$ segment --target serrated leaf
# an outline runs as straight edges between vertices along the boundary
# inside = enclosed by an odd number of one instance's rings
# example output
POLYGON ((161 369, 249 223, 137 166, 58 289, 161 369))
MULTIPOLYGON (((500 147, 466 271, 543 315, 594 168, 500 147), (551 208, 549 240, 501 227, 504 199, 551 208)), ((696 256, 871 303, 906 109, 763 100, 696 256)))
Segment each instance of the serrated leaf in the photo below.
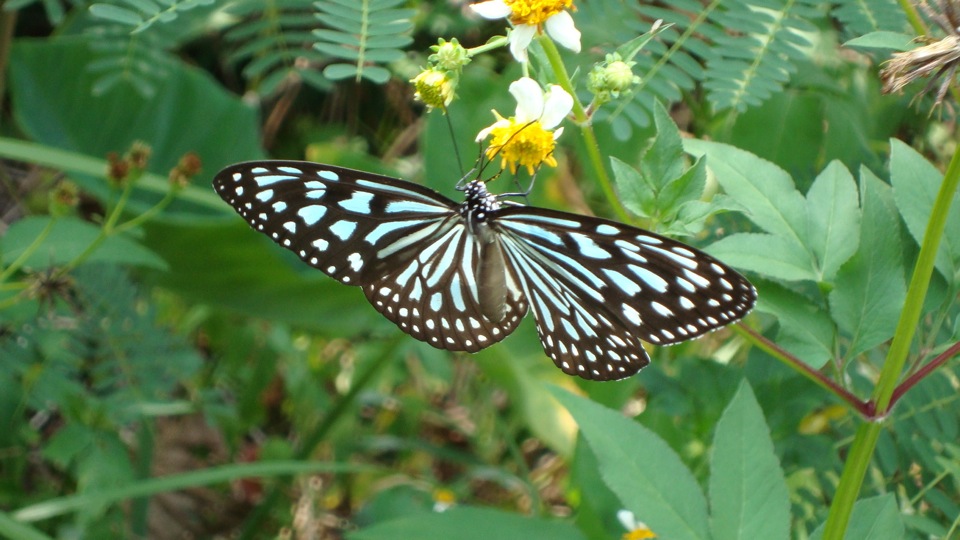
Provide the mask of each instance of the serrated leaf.
POLYGON ((650 430, 614 411, 555 387, 552 393, 572 414, 598 462, 601 475, 607 485, 620 499, 623 505, 660 537, 674 540, 709 539, 709 529, 705 497, 692 474, 668 445, 650 430))
POLYGON ((790 244, 773 235, 760 233, 738 233, 723 238, 710 245, 706 251, 710 254, 738 268, 751 271, 775 279, 787 281, 815 280, 816 276, 810 267, 809 255, 802 247, 790 244))
MULTIPOLYGON (((860 500, 855 503, 844 538, 852 540, 902 540, 905 536, 904 524, 898 508, 896 498, 892 493, 860 500)), ((820 525, 810 537, 810 540, 822 540, 824 525, 820 525)))
POLYGON ((804 296, 771 282, 755 282, 758 289, 757 310, 774 316, 781 327, 777 339, 778 344, 815 369, 819 369, 833 357, 836 330, 830 316, 823 308, 812 303, 804 296))
POLYGON ((813 255, 817 274, 816 280, 820 282, 832 282, 838 269, 857 251, 860 238, 860 210, 857 203, 858 199, 855 180, 839 161, 833 161, 818 175, 807 194, 808 235, 807 243, 813 255))
MULTIPOLYGON (((892 138, 891 143, 890 169, 894 198, 900 213, 910 233, 918 244, 922 244, 924 235, 939 188, 943 180, 943 175, 921 155, 901 141, 892 138)), ((960 264, 960 235, 956 234, 960 229, 960 194, 954 193, 945 229, 946 233, 941 240, 936 260, 936 267, 949 282, 953 282, 960 264)))
POLYGON ((443 512, 419 513, 409 517, 388 521, 348 533, 347 538, 351 540, 391 540, 407 538, 455 538, 459 540, 486 540, 492 538, 521 538, 533 540, 583 540, 583 535, 571 524, 556 520, 539 519, 487 508, 455 507, 443 512))
POLYGON ((684 204, 698 201, 703 194, 706 184, 706 160, 699 158, 692 165, 679 176, 673 179, 665 185, 659 197, 661 204, 673 214, 684 204))
POLYGON ((664 107, 659 102, 654 105, 654 122, 656 129, 656 135, 651 144, 642 155, 640 162, 640 170, 645 179, 656 192, 660 192, 668 183, 681 175, 684 167, 683 148, 679 130, 664 107))
POLYGON ((899 221, 890 188, 864 167, 861 171, 860 196, 863 216, 858 253, 839 270, 834 288, 829 295, 830 311, 839 328, 852 338, 847 356, 855 356, 887 340, 893 335, 906 294, 905 273, 899 221))
POLYGON ((621 200, 626 208, 635 214, 642 217, 651 217, 647 210, 654 206, 653 192, 643 179, 640 172, 626 163, 615 157, 611 156, 610 161, 616 187, 621 200))
POLYGON ((717 424, 710 465, 709 493, 710 497, 712 538, 716 540, 763 539, 788 539, 790 530, 790 507, 789 492, 763 414, 749 384, 744 380, 717 424))
POLYGON ((806 203, 803 197, 796 189, 792 179, 785 171, 768 161, 730 145, 686 138, 683 145, 686 151, 697 156, 707 155, 706 166, 714 172, 716 178, 726 193, 744 207, 749 209, 748 218, 764 230, 796 246, 804 246, 806 237, 806 203))

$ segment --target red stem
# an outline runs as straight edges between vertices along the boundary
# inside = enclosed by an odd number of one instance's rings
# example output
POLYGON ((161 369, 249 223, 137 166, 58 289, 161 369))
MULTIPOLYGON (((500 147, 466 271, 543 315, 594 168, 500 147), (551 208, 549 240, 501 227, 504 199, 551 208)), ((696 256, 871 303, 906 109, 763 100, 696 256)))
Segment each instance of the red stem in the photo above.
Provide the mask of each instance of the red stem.
POLYGON ((826 388, 845 401, 865 417, 872 419, 875 414, 875 408, 872 403, 864 401, 838 384, 823 373, 813 368, 755 331, 744 323, 737 324, 738 329, 749 335, 759 346, 811 379, 818 384, 826 388))
POLYGON ((896 387, 891 397, 890 403, 885 414, 891 410, 900 397, 901 397, 921 380, 946 362, 951 358, 960 352, 960 342, 953 345, 906 379, 896 387))

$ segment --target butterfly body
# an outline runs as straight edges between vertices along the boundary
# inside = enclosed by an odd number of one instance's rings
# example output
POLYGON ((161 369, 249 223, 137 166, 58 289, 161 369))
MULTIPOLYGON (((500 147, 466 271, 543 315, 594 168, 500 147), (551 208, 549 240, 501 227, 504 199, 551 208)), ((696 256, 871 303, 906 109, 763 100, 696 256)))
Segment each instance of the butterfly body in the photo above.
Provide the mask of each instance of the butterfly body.
POLYGON ((373 306, 405 332, 440 349, 475 352, 501 340, 514 331, 528 310, 532 309, 543 349, 563 371, 589 379, 610 380, 630 376, 650 362, 640 340, 665 345, 691 339, 741 318, 752 308, 757 294, 747 280, 712 257, 671 239, 609 220, 520 205, 506 205, 478 179, 464 185, 464 201, 459 204, 423 186, 384 176, 315 163, 288 161, 262 161, 231 165, 216 175, 214 188, 249 224, 310 264, 345 284, 360 286, 373 306))

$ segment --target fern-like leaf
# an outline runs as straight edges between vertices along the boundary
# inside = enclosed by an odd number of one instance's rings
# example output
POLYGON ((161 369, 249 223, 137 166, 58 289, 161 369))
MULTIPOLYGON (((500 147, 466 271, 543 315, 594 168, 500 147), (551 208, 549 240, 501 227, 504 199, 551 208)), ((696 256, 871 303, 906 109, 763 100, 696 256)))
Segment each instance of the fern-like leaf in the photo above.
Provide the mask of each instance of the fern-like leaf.
POLYGON ((805 50, 811 46, 803 34, 817 30, 807 21, 819 16, 814 0, 790 0, 786 1, 766 0, 728 1, 723 3, 727 9, 714 14, 716 24, 728 30, 727 34, 717 39, 714 49, 716 56, 708 62, 705 86, 709 91, 708 98, 717 110, 732 109, 742 111, 751 106, 760 105, 774 93, 779 92, 796 69, 796 62, 807 57, 805 50))
POLYGON ((230 13, 241 20, 226 32, 225 38, 234 48, 227 60, 234 65, 244 64, 242 75, 260 95, 273 94, 283 82, 294 76, 319 89, 327 89, 331 84, 314 68, 327 59, 325 55, 313 49, 314 38, 311 32, 317 25, 313 17, 312 0, 275 0, 269 3, 253 0, 243 0, 231 6, 230 13))
POLYGON ((88 30, 87 35, 94 38, 89 40, 91 49, 97 53, 98 59, 89 63, 85 68, 96 76, 92 89, 93 95, 103 95, 116 85, 125 84, 131 87, 144 98, 152 98, 156 92, 156 87, 167 75, 174 59, 165 51, 163 39, 154 32, 131 34, 127 29, 116 24, 96 26, 88 30))
POLYGON ((328 65, 322 73, 330 80, 340 80, 352 77, 359 82, 363 77, 380 85, 389 79, 390 71, 377 65, 402 59, 405 53, 400 49, 412 43, 410 35, 413 25, 410 19, 414 16, 415 10, 394 8, 404 0, 323 0, 316 3, 317 17, 327 28, 315 30, 314 35, 318 41, 314 45, 315 49, 334 58, 350 61, 347 63, 339 62, 328 65))
POLYGON ((890 31, 899 32, 903 31, 906 24, 904 13, 895 0, 837 0, 832 14, 845 26, 846 34, 854 36, 858 36, 877 31, 890 31))
POLYGON ((94 16, 104 20, 134 27, 133 33, 142 32, 157 22, 168 23, 176 20, 181 12, 186 11, 202 6, 207 6, 213 4, 214 0, 183 0, 179 1, 167 0, 125 0, 121 2, 92 4, 89 9, 94 16))

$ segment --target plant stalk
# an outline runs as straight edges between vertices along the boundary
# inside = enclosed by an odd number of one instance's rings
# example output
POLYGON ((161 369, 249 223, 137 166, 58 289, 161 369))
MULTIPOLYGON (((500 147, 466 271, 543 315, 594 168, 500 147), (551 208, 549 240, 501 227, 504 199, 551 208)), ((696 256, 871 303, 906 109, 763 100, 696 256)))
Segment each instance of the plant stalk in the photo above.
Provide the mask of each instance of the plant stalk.
POLYGON ((573 99, 573 111, 574 118, 580 129, 587 155, 595 176, 611 208, 619 220, 629 223, 631 219, 616 194, 611 180, 603 161, 596 135, 592 127, 591 119, 577 96, 558 50, 553 41, 548 36, 541 36, 537 41, 542 45, 558 83, 573 99))
POLYGON ((858 429, 850 453, 847 457, 836 495, 829 512, 823 535, 823 540, 842 540, 876 445, 884 419, 888 416, 891 400, 904 367, 922 311, 952 201, 960 180, 960 148, 953 155, 934 203, 908 290, 905 303, 885 362, 873 394, 877 421, 862 424, 858 429))

